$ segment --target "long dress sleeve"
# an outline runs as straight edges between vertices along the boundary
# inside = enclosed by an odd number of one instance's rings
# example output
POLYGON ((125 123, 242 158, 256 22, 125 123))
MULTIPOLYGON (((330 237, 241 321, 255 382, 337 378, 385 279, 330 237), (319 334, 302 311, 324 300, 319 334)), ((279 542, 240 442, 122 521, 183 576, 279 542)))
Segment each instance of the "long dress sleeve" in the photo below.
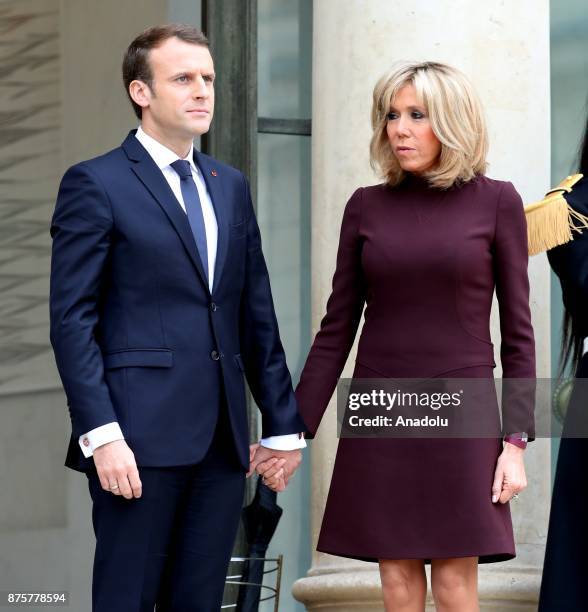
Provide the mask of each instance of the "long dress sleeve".
POLYGON ((362 243, 360 232, 362 189, 357 189, 348 202, 343 215, 335 272, 332 284, 332 291, 327 303, 326 312, 307 358, 296 392, 299 412, 307 428, 307 437, 312 438, 315 434, 342 372, 355 338, 361 317, 366 296, 365 282, 361 263, 362 243))
POLYGON ((529 301, 527 234, 526 224, 522 200, 511 183, 505 183, 500 195, 497 210, 496 229, 494 251, 496 292, 499 306, 501 337, 501 358, 504 382, 503 391, 503 433, 528 432, 531 438, 534 428, 533 422, 534 400, 534 381, 525 382, 525 379, 535 379, 535 348, 529 301))

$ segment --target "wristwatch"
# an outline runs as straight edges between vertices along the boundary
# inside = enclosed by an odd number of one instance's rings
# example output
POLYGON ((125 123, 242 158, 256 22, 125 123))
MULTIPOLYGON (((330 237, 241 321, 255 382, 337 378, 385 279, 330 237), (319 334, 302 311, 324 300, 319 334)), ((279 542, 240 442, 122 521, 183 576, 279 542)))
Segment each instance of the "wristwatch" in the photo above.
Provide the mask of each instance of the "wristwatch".
POLYGON ((508 434, 504 437, 504 441, 514 445, 524 450, 527 446, 528 440, 528 434, 525 432, 520 432, 518 433, 508 434))

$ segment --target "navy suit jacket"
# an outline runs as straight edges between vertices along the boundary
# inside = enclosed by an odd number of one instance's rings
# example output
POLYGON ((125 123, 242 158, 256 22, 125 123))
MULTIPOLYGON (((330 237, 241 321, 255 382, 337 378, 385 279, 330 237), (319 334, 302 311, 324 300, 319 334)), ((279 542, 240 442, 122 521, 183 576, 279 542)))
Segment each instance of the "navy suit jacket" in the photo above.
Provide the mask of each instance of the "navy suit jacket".
POLYGON ((195 150, 195 162, 204 176, 218 222, 218 246, 212 294, 207 282, 188 220, 158 166, 131 132, 120 147, 102 156, 70 167, 62 179, 51 226, 53 240, 50 301, 51 341, 67 398, 73 429, 65 465, 82 471, 92 466, 92 460, 83 458, 77 437, 112 420, 119 423, 139 466, 170 466, 196 463, 202 459, 212 438, 221 402, 227 403, 237 453, 244 467, 249 465, 249 439, 244 376, 261 411, 263 437, 301 432, 305 429, 299 417, 277 325, 267 271, 247 181, 240 172, 195 150))

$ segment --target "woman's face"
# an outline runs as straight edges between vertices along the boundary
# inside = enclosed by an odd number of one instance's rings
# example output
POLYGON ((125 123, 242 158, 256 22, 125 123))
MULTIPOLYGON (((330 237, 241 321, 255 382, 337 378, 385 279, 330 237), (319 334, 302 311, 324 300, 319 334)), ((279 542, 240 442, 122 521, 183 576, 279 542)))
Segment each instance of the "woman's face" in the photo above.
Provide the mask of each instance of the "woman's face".
POLYGON ((432 129, 425 107, 418 101, 414 85, 408 84, 399 90, 391 105, 387 125, 387 134, 393 153, 404 171, 419 175, 435 166, 438 161, 441 150, 441 144, 432 129))

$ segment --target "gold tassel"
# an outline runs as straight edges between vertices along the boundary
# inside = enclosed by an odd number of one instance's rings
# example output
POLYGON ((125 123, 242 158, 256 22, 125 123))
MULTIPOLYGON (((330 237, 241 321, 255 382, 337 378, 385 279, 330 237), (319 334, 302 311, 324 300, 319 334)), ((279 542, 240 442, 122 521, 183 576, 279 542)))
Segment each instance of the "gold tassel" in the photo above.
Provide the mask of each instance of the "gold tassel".
POLYGON ((528 232, 528 247, 529 255, 534 255, 566 243, 573 240, 573 232, 581 233, 584 229, 588 229, 588 218, 574 210, 567 202, 562 194, 572 192, 572 187, 582 178, 583 174, 575 174, 567 177, 555 188, 547 192, 546 196, 540 201, 525 206, 525 210, 528 232))

